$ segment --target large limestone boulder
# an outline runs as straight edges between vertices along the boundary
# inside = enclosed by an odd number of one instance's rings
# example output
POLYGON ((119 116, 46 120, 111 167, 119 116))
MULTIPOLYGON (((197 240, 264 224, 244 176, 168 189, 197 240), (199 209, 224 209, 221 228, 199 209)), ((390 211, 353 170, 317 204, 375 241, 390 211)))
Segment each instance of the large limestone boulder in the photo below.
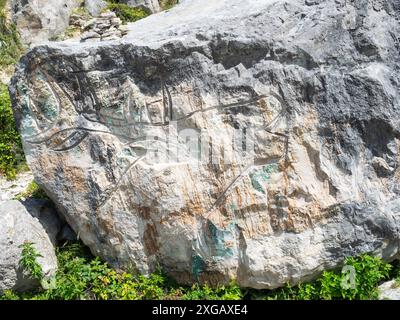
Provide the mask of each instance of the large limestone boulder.
POLYGON ((338 267, 347 256, 371 253, 390 260, 399 254, 400 201, 399 140, 400 109, 399 96, 399 6, 397 1, 347 1, 186 0, 168 12, 154 15, 130 25, 128 34, 120 40, 94 43, 57 43, 35 48, 23 58, 12 81, 11 90, 15 115, 23 138, 27 159, 37 181, 54 201, 76 233, 92 250, 118 268, 135 268, 143 274, 151 272, 159 264, 180 282, 206 281, 213 284, 236 279, 242 287, 271 288, 314 278, 324 270, 338 267))
POLYGON ((0 292, 7 289, 11 289, 17 291, 23 291, 33 289, 39 285, 38 281, 31 279, 24 269, 20 266, 19 262, 21 258, 21 245, 27 242, 32 242, 37 252, 43 256, 36 259, 41 266, 46 279, 55 275, 57 268, 57 262, 54 247, 57 234, 59 230, 59 221, 53 210, 42 202, 37 200, 22 204, 20 201, 10 200, 5 202, 0 203, 0 292))
POLYGON ((82 1, 78 0, 12 0, 12 10, 13 20, 16 25, 21 36, 22 42, 28 46, 44 42, 60 34, 65 31, 69 24, 69 18, 73 10, 74 9, 80 6, 82 1))

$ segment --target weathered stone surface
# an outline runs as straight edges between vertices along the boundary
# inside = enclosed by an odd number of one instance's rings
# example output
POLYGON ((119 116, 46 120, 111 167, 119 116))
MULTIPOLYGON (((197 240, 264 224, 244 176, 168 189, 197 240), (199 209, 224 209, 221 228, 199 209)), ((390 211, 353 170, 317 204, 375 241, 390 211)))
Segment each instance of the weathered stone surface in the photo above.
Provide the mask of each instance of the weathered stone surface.
POLYGON ((54 0, 50 1, 46 0, 12 0, 12 8, 13 20, 16 24, 22 40, 25 44, 30 45, 44 42, 62 33, 68 27, 70 15, 75 8, 79 7, 81 1, 77 0, 54 0))
POLYGON ((81 36, 81 41, 94 40, 99 40, 101 39, 101 35, 99 33, 92 31, 85 31, 81 36))
POLYGON ((20 174, 16 177, 16 180, 8 180, 4 177, 0 175, 0 202, 1 202, 14 199, 16 196, 25 191, 28 184, 32 182, 33 181, 33 177, 32 173, 28 171, 29 172, 24 172, 20 174))
POLYGON ((18 201, 12 200, 0 203, 0 292, 7 289, 21 291, 33 289, 39 285, 38 281, 30 279, 19 264, 22 248, 19 247, 25 242, 32 242, 37 251, 43 256, 36 259, 41 266, 46 278, 54 276, 57 268, 57 262, 53 245, 57 235, 59 226, 59 221, 50 208, 41 203, 35 203, 31 202, 24 204, 18 201))
POLYGON ((393 280, 385 282, 378 287, 379 293, 379 299, 382 300, 400 300, 400 285, 395 281, 397 280, 393 280))
POLYGON ((52 244, 56 246, 59 237, 59 233, 65 225, 65 222, 60 220, 60 218, 54 206, 50 201, 42 199, 36 199, 30 198, 21 202, 31 216, 37 219, 44 229, 52 244))
POLYGON ((106 1, 102 0, 85 0, 85 2, 84 4, 87 11, 93 16, 98 16, 107 6, 108 5, 106 1))
POLYGON ((400 202, 399 139, 400 106, 399 101, 399 26, 400 8, 397 1, 346 1, 212 0, 187 0, 168 12, 151 16, 130 25, 128 34, 120 40, 93 44, 68 42, 35 48, 21 62, 11 84, 14 111, 23 139, 28 162, 38 182, 55 202, 77 234, 94 252, 120 268, 134 267, 146 275, 159 264, 180 282, 207 281, 213 284, 236 278, 241 287, 270 288, 315 278, 322 270, 337 267, 346 257, 368 252, 390 259, 398 255, 400 202), (196 149, 201 142, 200 158, 196 149))
POLYGON ((121 2, 125 3, 130 6, 135 7, 141 7, 145 8, 149 10, 153 13, 159 12, 161 9, 158 0, 124 0, 121 2))

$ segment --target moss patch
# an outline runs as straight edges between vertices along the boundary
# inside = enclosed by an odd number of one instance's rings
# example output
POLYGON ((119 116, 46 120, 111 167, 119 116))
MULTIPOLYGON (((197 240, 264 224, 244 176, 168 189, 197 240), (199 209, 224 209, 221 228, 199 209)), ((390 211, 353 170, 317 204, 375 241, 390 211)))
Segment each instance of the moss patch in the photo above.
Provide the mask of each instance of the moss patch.
POLYGON ((25 158, 22 147, 21 139, 16 127, 7 86, 3 84, 0 84, 0 173, 10 180, 15 179, 17 173, 22 170, 26 169, 26 165, 25 158))
POLYGON ((151 13, 150 11, 140 7, 135 8, 125 4, 112 1, 110 1, 110 2, 106 8, 106 10, 108 10, 113 11, 116 15, 116 16, 120 18, 123 23, 134 22, 144 18, 150 15, 151 13))
POLYGON ((17 195, 14 199, 16 200, 20 200, 28 198, 41 199, 49 199, 45 192, 43 191, 35 181, 31 181, 33 182, 30 182, 24 191, 17 195))
POLYGON ((179 0, 161 0, 160 3, 161 8, 164 10, 168 10, 170 9, 174 6, 179 3, 179 0))

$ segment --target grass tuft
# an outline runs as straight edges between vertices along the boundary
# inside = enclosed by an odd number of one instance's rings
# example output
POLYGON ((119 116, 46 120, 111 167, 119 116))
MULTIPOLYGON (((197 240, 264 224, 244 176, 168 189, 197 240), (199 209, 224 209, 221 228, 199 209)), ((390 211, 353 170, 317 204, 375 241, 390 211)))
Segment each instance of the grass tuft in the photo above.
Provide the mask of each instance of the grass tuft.
POLYGON ((124 23, 125 24, 129 22, 134 22, 144 18, 150 15, 151 13, 150 11, 145 9, 141 7, 132 7, 126 4, 122 3, 118 3, 114 1, 110 1, 108 5, 105 10, 109 10, 115 12, 116 16, 120 18, 123 24, 124 23))
POLYGON ((7 86, 0 83, 0 174, 4 175, 7 179, 11 180, 15 179, 18 172, 26 169, 26 164, 20 136, 17 130, 11 106, 11 104, 7 86))

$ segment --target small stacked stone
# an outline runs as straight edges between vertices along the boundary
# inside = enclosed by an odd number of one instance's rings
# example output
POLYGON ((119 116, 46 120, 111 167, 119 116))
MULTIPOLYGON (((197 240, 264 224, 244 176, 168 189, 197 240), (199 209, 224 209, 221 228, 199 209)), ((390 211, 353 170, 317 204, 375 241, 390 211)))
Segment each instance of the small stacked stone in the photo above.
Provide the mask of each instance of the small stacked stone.
POLYGON ((81 42, 92 41, 105 41, 116 40, 120 38, 128 32, 122 24, 121 19, 117 17, 115 13, 111 11, 107 11, 100 14, 100 16, 92 19, 87 22, 83 27, 84 31, 81 37, 81 42))

